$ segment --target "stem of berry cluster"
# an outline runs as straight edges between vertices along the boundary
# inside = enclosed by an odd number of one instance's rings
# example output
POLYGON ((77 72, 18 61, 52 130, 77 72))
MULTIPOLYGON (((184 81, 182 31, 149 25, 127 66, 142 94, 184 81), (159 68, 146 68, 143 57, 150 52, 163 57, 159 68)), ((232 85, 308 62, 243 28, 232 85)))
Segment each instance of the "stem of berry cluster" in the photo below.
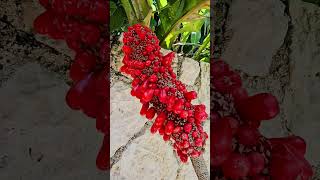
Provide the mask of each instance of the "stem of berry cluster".
POLYGON ((191 157, 191 161, 197 176, 199 180, 209 180, 209 173, 205 163, 204 159, 202 155, 198 156, 200 157, 191 157))

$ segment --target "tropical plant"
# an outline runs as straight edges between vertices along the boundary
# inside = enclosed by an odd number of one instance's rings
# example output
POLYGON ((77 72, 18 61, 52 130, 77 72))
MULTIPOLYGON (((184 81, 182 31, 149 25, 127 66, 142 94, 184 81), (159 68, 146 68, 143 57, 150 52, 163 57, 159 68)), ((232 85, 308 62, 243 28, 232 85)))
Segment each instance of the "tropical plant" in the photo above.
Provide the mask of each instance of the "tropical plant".
POLYGON ((117 33, 122 32, 130 25, 140 23, 151 28, 156 34, 160 41, 161 47, 173 50, 186 56, 191 57, 199 61, 204 61, 209 62, 210 56, 210 0, 112 0, 110 3, 110 29, 112 33, 117 33))

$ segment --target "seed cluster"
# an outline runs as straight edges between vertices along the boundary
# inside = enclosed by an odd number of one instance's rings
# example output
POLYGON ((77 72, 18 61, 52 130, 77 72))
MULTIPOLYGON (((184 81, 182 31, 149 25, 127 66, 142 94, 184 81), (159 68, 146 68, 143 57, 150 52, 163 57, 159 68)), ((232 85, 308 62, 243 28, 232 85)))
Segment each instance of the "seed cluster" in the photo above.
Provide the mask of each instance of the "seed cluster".
POLYGON ((275 117, 279 112, 279 106, 276 98, 272 95, 268 93, 260 93, 249 97, 247 92, 242 86, 241 78, 239 74, 231 69, 228 64, 220 60, 212 60, 211 73, 213 80, 212 84, 214 91, 211 93, 213 108, 211 112, 211 125, 212 129, 211 144, 211 166, 212 170, 211 175, 214 179, 229 179, 236 180, 240 179, 257 180, 294 180, 298 179, 303 180, 309 180, 313 173, 310 164, 306 161, 304 157, 306 150, 306 143, 301 137, 292 135, 287 137, 277 138, 267 138, 262 135, 259 130, 259 126, 263 120, 269 120, 275 117))
POLYGON ((160 51, 159 40, 150 29, 139 24, 129 27, 123 38, 124 45, 122 49, 124 53, 123 64, 120 70, 124 73, 131 75, 133 78, 131 95, 138 98, 142 104, 140 114, 144 116, 151 121, 156 117, 150 130, 153 133, 159 132, 165 141, 172 141, 174 148, 182 162, 187 162, 188 157, 198 157, 203 153, 205 144, 208 134, 203 129, 202 124, 208 117, 203 104, 197 105, 191 104, 191 101, 197 97, 197 93, 193 91, 188 92, 184 84, 180 81, 176 79, 176 75, 173 71, 171 64, 174 57, 173 52, 163 56, 160 51))

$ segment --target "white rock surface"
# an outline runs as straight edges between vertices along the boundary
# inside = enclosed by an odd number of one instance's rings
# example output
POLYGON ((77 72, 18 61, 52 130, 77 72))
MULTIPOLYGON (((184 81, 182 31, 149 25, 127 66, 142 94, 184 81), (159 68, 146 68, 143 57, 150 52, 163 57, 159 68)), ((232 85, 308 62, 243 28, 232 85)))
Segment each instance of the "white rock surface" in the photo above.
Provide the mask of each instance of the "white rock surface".
POLYGON ((210 112, 210 65, 209 63, 201 62, 200 61, 200 66, 201 70, 200 79, 201 77, 200 82, 201 82, 198 95, 198 98, 201 103, 205 104, 207 113, 208 112, 210 112))
POLYGON ((284 4, 278 0, 236 0, 232 2, 230 10, 231 20, 230 24, 227 28, 227 32, 231 32, 231 40, 227 44, 226 50, 223 55, 223 59, 230 63, 234 68, 243 70, 251 75, 256 75, 261 76, 267 74, 272 60, 272 57, 283 43, 285 35, 287 31, 288 23, 288 19, 284 13, 284 4))
POLYGON ((120 161, 112 167, 111 172, 111 180, 134 180, 138 179, 143 180, 171 180, 175 179, 177 175, 178 163, 173 151, 172 147, 167 143, 165 143, 159 134, 152 135, 149 130, 144 135, 136 139, 124 153, 120 161))
POLYGON ((110 95, 110 101, 111 105, 110 114, 110 130, 111 135, 110 144, 110 155, 112 156, 115 152, 121 146, 126 144, 133 135, 141 129, 144 125, 147 119, 143 117, 139 113, 142 105, 137 98, 131 96, 130 93, 131 89, 129 85, 124 83, 118 80, 111 88, 110 95))
POLYGON ((197 176, 194 170, 191 162, 186 163, 188 164, 182 165, 181 164, 181 169, 179 173, 179 175, 178 175, 176 180, 196 180, 197 178, 197 176))
POLYGON ((184 58, 182 61, 182 66, 180 70, 180 72, 181 70, 180 81, 187 85, 189 85, 191 86, 195 84, 196 79, 199 75, 200 71, 199 63, 196 61, 192 59, 188 58, 184 58))

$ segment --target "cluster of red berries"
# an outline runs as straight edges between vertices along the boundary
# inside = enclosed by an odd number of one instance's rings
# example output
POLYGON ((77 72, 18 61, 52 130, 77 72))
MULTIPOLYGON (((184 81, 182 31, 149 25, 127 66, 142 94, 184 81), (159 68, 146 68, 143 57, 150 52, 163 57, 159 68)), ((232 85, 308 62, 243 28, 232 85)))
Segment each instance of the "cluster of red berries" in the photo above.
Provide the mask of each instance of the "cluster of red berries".
POLYGON ((162 136, 164 141, 171 140, 176 151, 182 162, 187 162, 188 157, 197 157, 203 154, 205 142, 208 137, 202 126, 204 121, 208 118, 204 105, 192 105, 191 101, 197 98, 197 93, 194 91, 187 91, 186 86, 180 81, 176 79, 176 75, 173 71, 171 64, 174 57, 174 53, 170 53, 164 56, 160 51, 159 41, 155 34, 150 29, 139 24, 137 24, 128 28, 128 31, 124 33, 123 40, 124 45, 122 49, 124 53, 123 64, 120 71, 129 75, 133 78, 132 85, 131 95, 137 97, 142 104, 140 114, 144 116, 151 121, 156 117, 150 130, 153 134, 157 132, 162 136))
POLYGON ((306 150, 306 142, 300 137, 292 135, 287 137, 277 138, 265 138, 259 131, 259 127, 262 120, 269 120, 275 117, 279 112, 279 107, 277 99, 272 95, 268 93, 263 93, 250 96, 242 86, 241 76, 236 72, 230 69, 229 65, 219 59, 212 63, 211 70, 213 90, 211 98, 213 109, 211 116, 212 137, 211 138, 211 167, 213 172, 210 174, 215 178, 236 180, 241 179, 264 180, 294 180, 298 179, 303 180, 309 180, 312 176, 313 172, 311 167, 304 157, 306 150))
POLYGON ((104 170, 110 168, 108 163, 109 155, 108 135, 109 131, 109 102, 107 98, 109 97, 109 67, 106 63, 108 53, 105 53, 108 47, 108 30, 107 21, 109 17, 107 6, 108 1, 102 0, 88 1, 90 0, 39 0, 40 4, 47 10, 34 20, 34 28, 38 34, 48 35, 51 38, 59 40, 65 40, 69 48, 73 50, 76 54, 69 73, 70 78, 74 81, 66 96, 67 103, 72 109, 81 110, 88 116, 96 119, 96 129, 104 134, 103 144, 97 156, 96 163, 98 168, 104 170))

